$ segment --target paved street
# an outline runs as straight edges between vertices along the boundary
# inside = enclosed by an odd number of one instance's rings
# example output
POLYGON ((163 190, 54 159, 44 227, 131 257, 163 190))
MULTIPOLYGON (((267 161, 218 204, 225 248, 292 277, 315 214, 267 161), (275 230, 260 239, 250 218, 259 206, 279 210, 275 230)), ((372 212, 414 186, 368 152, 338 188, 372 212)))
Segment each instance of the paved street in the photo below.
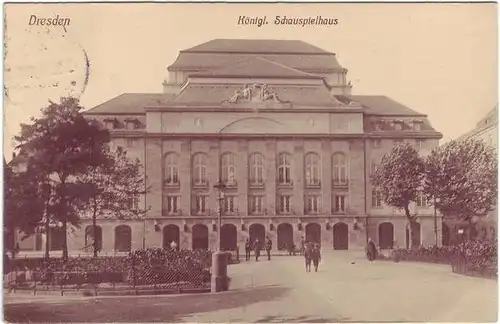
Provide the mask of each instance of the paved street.
POLYGON ((258 262, 252 261, 232 266, 229 270, 232 281, 231 291, 226 293, 171 296, 76 298, 60 300, 56 298, 28 303, 21 300, 15 303, 9 296, 6 300, 6 321, 47 321, 80 322, 84 321, 105 322, 127 321, 134 322, 172 321, 179 322, 345 322, 372 321, 478 322, 496 322, 497 290, 495 281, 452 274, 448 266, 410 263, 375 262, 371 264, 364 260, 361 252, 344 251, 340 252, 327 251, 319 272, 305 273, 302 257, 275 256, 270 262, 264 258, 258 262))

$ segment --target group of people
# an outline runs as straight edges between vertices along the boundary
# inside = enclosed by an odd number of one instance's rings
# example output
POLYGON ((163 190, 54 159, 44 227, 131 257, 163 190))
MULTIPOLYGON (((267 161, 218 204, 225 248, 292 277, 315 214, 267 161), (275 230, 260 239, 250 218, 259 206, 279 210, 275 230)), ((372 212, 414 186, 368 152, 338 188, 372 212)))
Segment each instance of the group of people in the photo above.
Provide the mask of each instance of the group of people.
POLYGON ((253 242, 252 243, 248 237, 245 243, 246 262, 250 260, 250 256, 252 249, 254 252, 256 261, 259 261, 260 254, 262 249, 264 248, 265 249, 267 254, 268 260, 271 260, 271 256, 272 242, 269 238, 267 235, 263 243, 258 238, 253 242))

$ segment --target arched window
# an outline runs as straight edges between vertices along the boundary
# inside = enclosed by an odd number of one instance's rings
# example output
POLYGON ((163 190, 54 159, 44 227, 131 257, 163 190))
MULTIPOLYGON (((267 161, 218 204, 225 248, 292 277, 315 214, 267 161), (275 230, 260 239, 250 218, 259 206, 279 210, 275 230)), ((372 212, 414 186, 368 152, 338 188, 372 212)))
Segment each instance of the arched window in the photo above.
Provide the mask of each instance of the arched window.
POLYGON ((308 153, 305 157, 305 173, 306 185, 319 185, 320 183, 321 176, 320 159, 318 155, 314 153, 308 153))
POLYGON ((222 167, 222 181, 231 184, 235 182, 235 155, 231 153, 226 153, 224 154, 223 154, 221 159, 222 167))
POLYGON ((131 238, 132 240, 131 234, 132 234, 130 226, 126 225, 120 225, 116 227, 115 228, 115 251, 120 252, 126 252, 131 251, 131 238))
POLYGON ((179 172, 178 165, 179 159, 178 154, 174 153, 170 153, 165 156, 165 158, 164 181, 165 185, 178 185, 179 183, 179 172))
POLYGON ((198 153, 193 156, 193 170, 192 168, 193 175, 192 173, 193 181, 194 185, 206 185, 207 183, 207 174, 206 170, 207 166, 207 158, 206 154, 202 153, 198 153))
POLYGON ((285 153, 281 153, 279 156, 278 173, 278 183, 281 184, 291 184, 291 157, 289 154, 285 153))
POLYGON ((255 153, 250 156, 250 172, 249 176, 250 184, 256 185, 259 184, 263 184, 264 180, 264 158, 261 154, 257 153, 255 153))
MULTIPOLYGON (((333 155, 332 162, 332 169, 334 184, 340 185, 344 185, 348 183, 347 161, 346 155, 342 153, 336 153, 333 155)), ((372 163, 372 171, 373 173, 373 168, 376 167, 376 163, 372 163)))

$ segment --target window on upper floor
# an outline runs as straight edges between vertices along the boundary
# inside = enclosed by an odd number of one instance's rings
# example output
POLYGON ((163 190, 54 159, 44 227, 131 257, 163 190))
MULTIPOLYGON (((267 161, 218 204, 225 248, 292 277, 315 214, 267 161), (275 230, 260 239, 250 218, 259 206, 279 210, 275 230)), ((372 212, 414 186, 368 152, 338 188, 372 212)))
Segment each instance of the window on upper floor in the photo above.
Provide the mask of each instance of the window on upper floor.
POLYGON ((424 140, 416 140, 416 144, 418 149, 422 149, 424 146, 424 140))
POLYGON ((425 196, 422 192, 419 192, 416 197, 416 206, 419 207, 424 208, 429 206, 429 202, 428 202, 426 197, 425 196))
POLYGON ((222 208, 223 213, 228 214, 232 214, 237 212, 237 200, 236 196, 230 196, 226 195, 223 199, 222 208))
POLYGON ((250 166, 249 171, 249 177, 250 185, 262 185, 264 182, 264 158, 262 154, 257 153, 253 153, 250 157, 249 166, 250 166))
POLYGON ((333 180, 335 185, 344 185, 348 183, 348 171, 347 158, 345 154, 339 152, 334 154, 333 153, 332 162, 332 170, 333 180))
POLYGON ((258 215, 263 213, 264 207, 263 208, 264 201, 264 197, 261 195, 251 195, 249 198, 249 213, 253 215, 258 215))
POLYGON ((313 214, 320 213, 321 211, 321 196, 319 195, 306 195, 305 198, 305 213, 308 214, 313 214))
POLYGON ((180 208, 179 207, 180 197, 176 195, 172 195, 174 196, 167 196, 165 197, 164 208, 164 213, 167 214, 173 214, 178 213, 180 208))
POLYGON ((291 212, 291 196, 289 195, 279 195, 278 198, 277 206, 277 210, 278 214, 287 214, 291 212))
POLYGON ((333 208, 333 212, 338 213, 342 213, 346 212, 347 208, 347 194, 334 194, 334 197, 332 206, 333 208))
POLYGON ((226 153, 221 156, 222 169, 222 181, 228 185, 234 185, 236 184, 235 173, 235 155, 232 153, 226 153))
POLYGON ((195 201, 194 212, 197 214, 202 214, 206 212, 207 208, 207 196, 205 195, 199 195, 195 196, 195 201))
POLYGON ((321 181, 321 172, 320 157, 315 153, 308 153, 305 157, 305 181, 306 185, 311 186, 319 186, 321 181))
POLYGON ((278 172, 278 184, 284 185, 288 185, 292 183, 291 172, 291 155, 286 153, 282 153, 279 155, 278 172))
POLYGON ((138 209, 139 207, 139 195, 134 194, 129 197, 128 198, 127 204, 129 209, 134 210, 138 209))
POLYGON ((129 148, 137 147, 138 145, 138 140, 133 138, 128 138, 126 141, 126 146, 129 148))
POLYGON ((193 163, 192 174, 193 184, 196 186, 206 186, 208 182, 207 177, 207 155, 203 153, 197 153, 193 155, 193 163))
POLYGON ((397 131, 401 131, 402 129, 402 123, 398 122, 394 123, 394 129, 397 131))
POLYGON ((377 161, 373 160, 371 162, 371 167, 370 171, 371 173, 369 174, 374 175, 377 170, 378 166, 378 165, 377 161))
POLYGON ((179 183, 179 158, 178 154, 174 153, 170 153, 165 156, 164 169, 164 184, 170 186, 178 185, 179 183))
POLYGON ((374 139, 370 142, 372 143, 372 148, 381 148, 382 146, 382 140, 380 139, 374 139))
POLYGON ((413 130, 416 131, 420 131, 422 126, 422 123, 420 122, 413 122, 413 130))
POLYGON ((372 192, 372 207, 378 208, 382 207, 382 203, 383 199, 382 194, 381 192, 375 189, 373 189, 372 192))

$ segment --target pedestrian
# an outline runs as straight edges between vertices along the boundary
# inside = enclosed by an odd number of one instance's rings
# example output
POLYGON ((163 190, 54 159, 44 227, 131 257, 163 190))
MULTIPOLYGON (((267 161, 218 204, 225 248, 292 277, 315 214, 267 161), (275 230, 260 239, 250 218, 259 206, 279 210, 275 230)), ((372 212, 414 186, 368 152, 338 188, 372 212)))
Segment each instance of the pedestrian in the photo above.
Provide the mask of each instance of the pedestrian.
POLYGON ((255 260, 258 261, 259 255, 260 257, 261 244, 258 238, 257 237, 254 243, 255 260))
POLYGON ((300 248, 300 255, 304 255, 305 251, 305 246, 306 244, 304 240, 304 237, 301 237, 300 248))
POLYGON ((269 238, 270 237, 266 236, 266 240, 265 247, 268 259, 269 260, 271 260, 271 256, 272 242, 269 238))
MULTIPOLYGON (((319 243, 315 243, 312 248, 311 255, 312 260, 314 265, 315 271, 316 273, 318 270, 319 263, 321 260, 321 254, 320 247, 319 243)), ((310 265, 309 266, 310 268, 310 265)))
POLYGON ((311 257, 312 248, 311 244, 307 242, 305 242, 304 245, 304 256, 305 260, 306 272, 310 272, 311 268, 312 255, 311 257))
POLYGON ((175 251, 176 249, 177 251, 177 243, 174 241, 172 241, 170 245, 171 249, 175 251))
POLYGON ((366 248, 366 254, 367 258, 370 262, 374 260, 375 260, 377 251, 376 248, 375 244, 370 237, 368 240, 366 248))
POLYGON ((249 261, 250 259, 251 250, 252 246, 249 238, 247 238, 245 244, 245 249, 246 261, 249 261))

